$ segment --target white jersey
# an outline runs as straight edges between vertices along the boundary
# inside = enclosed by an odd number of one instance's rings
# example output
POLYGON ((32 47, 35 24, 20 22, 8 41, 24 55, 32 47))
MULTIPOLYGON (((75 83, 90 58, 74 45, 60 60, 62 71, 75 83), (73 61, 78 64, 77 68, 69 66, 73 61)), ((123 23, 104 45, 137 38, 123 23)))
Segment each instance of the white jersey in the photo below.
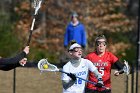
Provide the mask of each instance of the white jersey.
MULTIPOLYGON (((71 63, 70 61, 66 64, 63 66, 63 71, 70 73, 72 73, 81 78, 86 79, 87 79, 89 69, 91 72, 92 72, 97 69, 93 64, 92 62, 86 59, 82 58, 81 57, 81 61, 79 66, 78 67, 74 67, 71 63)), ((76 82, 70 87, 69 88, 65 90, 66 89, 63 89, 63 93, 84 93, 85 89, 85 81, 81 80, 82 79, 77 78, 76 82)), ((67 80, 67 81, 71 80, 71 78, 65 74, 63 72, 62 74, 62 80, 67 80)))

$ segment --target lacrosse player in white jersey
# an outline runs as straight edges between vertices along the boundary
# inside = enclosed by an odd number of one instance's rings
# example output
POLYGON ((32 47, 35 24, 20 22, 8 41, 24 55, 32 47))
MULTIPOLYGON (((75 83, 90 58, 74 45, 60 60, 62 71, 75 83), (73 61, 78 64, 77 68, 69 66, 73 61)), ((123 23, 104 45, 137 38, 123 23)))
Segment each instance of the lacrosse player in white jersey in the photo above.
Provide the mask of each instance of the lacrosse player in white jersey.
POLYGON ((81 79, 77 78, 76 77, 76 76, 82 78, 86 80, 88 76, 88 71, 89 71, 93 72, 98 80, 98 83, 95 85, 98 87, 102 87, 103 85, 102 77, 100 73, 99 73, 97 69, 93 64, 92 62, 86 59, 82 58, 82 49, 80 45, 76 43, 72 44, 69 48, 68 51, 71 57, 70 61, 63 66, 63 71, 70 73, 71 74, 68 74, 62 73, 62 79, 63 89, 63 93, 85 93, 85 86, 86 82, 81 79))

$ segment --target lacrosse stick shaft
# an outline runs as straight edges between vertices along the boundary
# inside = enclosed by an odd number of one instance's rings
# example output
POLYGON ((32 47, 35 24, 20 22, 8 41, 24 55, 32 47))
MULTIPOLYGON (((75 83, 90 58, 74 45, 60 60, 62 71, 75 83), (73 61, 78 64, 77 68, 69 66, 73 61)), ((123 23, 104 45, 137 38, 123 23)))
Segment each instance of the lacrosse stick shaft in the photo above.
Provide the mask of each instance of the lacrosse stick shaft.
POLYGON ((35 21, 35 17, 34 16, 32 23, 29 36, 27 43, 27 46, 29 46, 31 39, 34 26, 35 21))
POLYGON ((27 42, 27 46, 29 46, 31 39, 32 35, 32 31, 30 31, 29 37, 27 42))
POLYGON ((34 27, 35 19, 35 18, 34 16, 32 23, 30 31, 31 30, 32 31, 34 27))
MULTIPOLYGON (((82 78, 77 76, 75 77, 78 78, 86 82, 90 83, 94 85, 96 85, 96 83, 82 78)), ((69 73, 62 71, 64 70, 60 70, 58 71, 66 74, 70 74, 69 73)))
MULTIPOLYGON (((78 78, 82 80, 91 84, 96 85, 97 83, 84 79, 80 77, 76 76, 76 78, 78 78)), ((70 74, 62 70, 59 70, 59 72, 67 74, 70 74)), ((106 87, 104 86, 101 87, 106 89, 106 87)))

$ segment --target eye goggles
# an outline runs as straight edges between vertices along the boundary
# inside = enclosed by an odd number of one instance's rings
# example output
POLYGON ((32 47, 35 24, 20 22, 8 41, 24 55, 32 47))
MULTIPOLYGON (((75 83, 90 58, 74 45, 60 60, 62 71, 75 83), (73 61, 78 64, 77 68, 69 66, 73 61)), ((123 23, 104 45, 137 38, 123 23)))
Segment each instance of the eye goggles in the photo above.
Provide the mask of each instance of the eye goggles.
POLYGON ((82 48, 78 48, 80 47, 76 48, 75 48, 72 50, 70 51, 76 52, 80 52, 78 51, 82 52, 83 51, 82 48))
POLYGON ((98 46, 102 44, 102 45, 106 46, 107 44, 107 42, 105 41, 97 41, 96 44, 98 46))

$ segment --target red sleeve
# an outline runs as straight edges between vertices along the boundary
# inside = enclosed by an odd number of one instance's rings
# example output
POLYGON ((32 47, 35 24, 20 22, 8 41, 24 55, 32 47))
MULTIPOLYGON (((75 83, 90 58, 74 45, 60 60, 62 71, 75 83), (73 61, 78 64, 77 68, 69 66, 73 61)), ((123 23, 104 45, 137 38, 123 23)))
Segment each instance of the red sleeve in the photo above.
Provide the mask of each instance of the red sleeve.
POLYGON ((117 58, 114 54, 110 53, 111 59, 112 64, 113 64, 118 61, 118 56, 117 58))

